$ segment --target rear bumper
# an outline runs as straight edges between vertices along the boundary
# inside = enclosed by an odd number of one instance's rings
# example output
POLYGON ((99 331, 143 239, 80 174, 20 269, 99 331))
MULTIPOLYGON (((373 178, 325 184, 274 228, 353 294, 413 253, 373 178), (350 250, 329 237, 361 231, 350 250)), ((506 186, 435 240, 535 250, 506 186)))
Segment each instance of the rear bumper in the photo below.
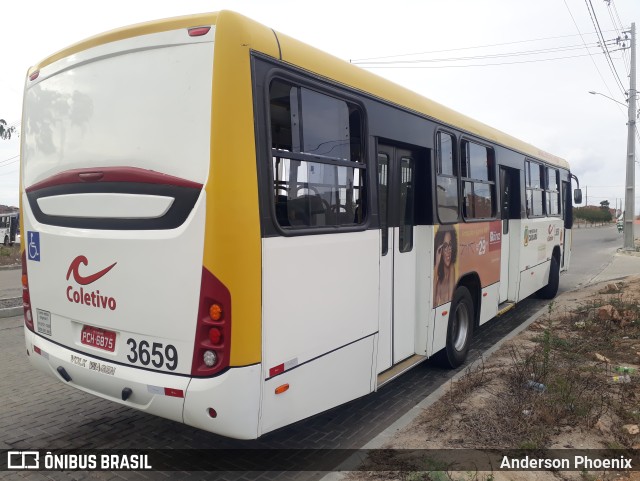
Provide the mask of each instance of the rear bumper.
POLYGON ((191 379, 185 400, 184 409, 184 422, 189 425, 218 434, 238 439, 256 439, 259 435, 260 389, 261 364, 231 369, 217 377, 200 379, 196 378, 191 379), (209 408, 216 410, 217 416, 213 419, 209 414, 209 408))
POLYGON ((231 369, 216 378, 194 379, 188 376, 169 375, 111 363, 71 350, 40 337, 25 327, 25 339, 30 361, 35 368, 70 386, 99 397, 152 414, 226 436, 242 439, 255 439, 258 435, 258 422, 260 395, 260 365, 231 369), (122 391, 128 387, 132 392, 126 401, 122 401, 122 391), (72 380, 67 382, 57 370, 62 367, 72 380), (209 413, 209 408, 215 409, 217 416, 213 419, 209 413))

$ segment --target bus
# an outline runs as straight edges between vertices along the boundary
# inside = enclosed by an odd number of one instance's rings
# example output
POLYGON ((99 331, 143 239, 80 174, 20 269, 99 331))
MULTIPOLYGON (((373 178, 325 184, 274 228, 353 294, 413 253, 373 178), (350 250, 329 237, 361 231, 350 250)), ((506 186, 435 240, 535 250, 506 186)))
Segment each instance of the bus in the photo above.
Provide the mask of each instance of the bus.
POLYGON ((452 368, 463 364, 475 329, 535 292, 549 299, 556 294, 560 274, 570 263, 572 175, 567 162, 231 11, 146 22, 95 36, 55 53, 27 71, 21 143, 21 189, 24 327, 27 353, 33 366, 65 384, 104 399, 228 437, 250 440, 374 391, 433 355, 452 368))
POLYGON ((17 239, 20 233, 19 228, 19 212, 11 212, 0 214, 0 238, 4 246, 13 246, 17 239))

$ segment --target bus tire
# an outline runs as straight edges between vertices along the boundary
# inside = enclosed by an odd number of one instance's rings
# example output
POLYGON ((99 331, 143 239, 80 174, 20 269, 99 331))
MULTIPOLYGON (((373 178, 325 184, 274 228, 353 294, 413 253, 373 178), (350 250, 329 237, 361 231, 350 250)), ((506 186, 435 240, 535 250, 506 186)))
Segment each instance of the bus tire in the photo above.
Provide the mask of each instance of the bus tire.
POLYGON ((4 246, 8 246, 9 244, 9 238, 10 237, 6 236, 4 238, 4 246))
POLYGON ((455 290, 449 315, 445 349, 439 353, 440 359, 440 364, 449 368, 456 368, 463 364, 466 360, 472 337, 474 324, 474 304, 469 290, 465 286, 460 286, 455 290))
POLYGON ((552 256, 550 265, 550 269, 548 282, 546 286, 537 291, 537 297, 544 299, 552 299, 556 296, 559 286, 559 264, 555 256, 552 256))

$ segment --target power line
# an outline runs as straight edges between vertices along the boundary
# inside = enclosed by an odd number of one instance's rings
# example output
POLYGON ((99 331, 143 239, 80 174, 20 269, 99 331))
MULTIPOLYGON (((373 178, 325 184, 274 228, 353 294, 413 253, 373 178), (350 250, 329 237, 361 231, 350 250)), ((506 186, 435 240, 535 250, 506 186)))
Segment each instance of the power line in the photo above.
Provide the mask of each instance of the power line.
MULTIPOLYGON (((597 71, 605 87, 609 93, 612 98, 613 94, 611 91, 595 61, 595 60, 591 54, 590 55, 593 64, 597 71)), ((583 34, 582 34, 568 5, 566 0, 563 0, 576 29, 586 47, 586 43, 584 40, 583 34)))
MULTIPOLYGON (((370 69, 379 68, 392 68, 425 69, 457 68, 481 67, 492 66, 498 66, 531 63, 570 59, 584 57, 592 55, 590 52, 589 54, 585 54, 559 57, 548 58, 544 59, 526 60, 506 62, 478 64, 456 65, 437 65, 433 66, 417 65, 392 65, 393 62, 382 65, 375 65, 369 66, 362 64, 357 64, 362 68, 370 69)), ((598 55, 603 55, 603 53, 598 53, 598 55)))
POLYGON ((614 2, 611 0, 612 1, 608 1, 607 3, 609 10, 611 7, 611 5, 613 5, 613 9, 615 16, 616 17, 621 30, 625 28, 624 27, 619 15, 618 14, 617 9, 614 2))
MULTIPOLYGON (((611 0, 604 0, 607 4, 608 11, 612 21, 612 23, 618 34, 618 38, 622 40, 624 25, 619 16, 615 3, 611 0)), ((623 54, 623 58, 625 69, 627 76, 630 74, 630 53, 626 50, 623 54)))
POLYGON ((621 35, 621 30, 623 29, 621 26, 619 27, 614 18, 613 11, 612 11, 610 3, 608 3, 608 13, 615 30, 618 35, 621 35))
POLYGON ((18 159, 11 162, 9 162, 6 164, 0 165, 0 169, 4 167, 6 167, 16 163, 20 161, 18 159))
MULTIPOLYGON (((575 35, 566 35, 524 40, 520 40, 500 43, 480 45, 438 50, 407 53, 398 54, 374 57, 370 57, 350 60, 351 63, 374 60, 419 55, 457 51, 468 50, 516 44, 540 41, 574 37, 579 36, 574 34, 575 35)), ((597 35, 596 32, 590 32, 584 35, 597 35)))
POLYGON ((20 157, 20 155, 19 154, 12 157, 5 159, 2 161, 0 161, 0 166, 2 166, 2 164, 6 164, 4 163, 20 157))
MULTIPOLYGON (((566 46, 552 47, 544 49, 530 50, 490 54, 471 56, 440 58, 403 60, 388 60, 366 61, 353 61, 352 63, 356 65, 386 64, 420 63, 431 62, 445 62, 469 60, 479 60, 491 58, 497 58, 514 57, 528 55, 538 55, 548 53, 552 53, 575 50, 582 50, 586 48, 582 45, 570 45, 566 46)), ((594 43, 590 46, 597 47, 598 43, 594 43)))
POLYGON ((626 92, 626 90, 618 74, 608 49, 595 11, 592 4, 591 0, 585 0, 585 3, 589 12, 592 22, 598 33, 600 39, 602 43, 602 48, 606 55, 605 55, 610 69, 614 75, 624 96, 626 92))

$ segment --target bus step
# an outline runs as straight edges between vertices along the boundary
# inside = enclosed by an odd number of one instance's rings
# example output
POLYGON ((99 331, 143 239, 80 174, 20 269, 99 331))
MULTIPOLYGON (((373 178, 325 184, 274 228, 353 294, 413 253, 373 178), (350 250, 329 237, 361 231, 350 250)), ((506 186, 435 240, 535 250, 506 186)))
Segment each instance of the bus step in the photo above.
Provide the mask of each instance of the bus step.
POLYGON ((508 301, 501 303, 498 307, 498 311, 496 315, 496 316, 500 316, 504 314, 514 307, 516 303, 512 301, 508 301))
POLYGON ((384 371, 377 376, 377 386, 378 388, 390 381, 394 379, 401 374, 414 367, 428 358, 425 356, 416 354, 402 361, 388 369, 384 371))

